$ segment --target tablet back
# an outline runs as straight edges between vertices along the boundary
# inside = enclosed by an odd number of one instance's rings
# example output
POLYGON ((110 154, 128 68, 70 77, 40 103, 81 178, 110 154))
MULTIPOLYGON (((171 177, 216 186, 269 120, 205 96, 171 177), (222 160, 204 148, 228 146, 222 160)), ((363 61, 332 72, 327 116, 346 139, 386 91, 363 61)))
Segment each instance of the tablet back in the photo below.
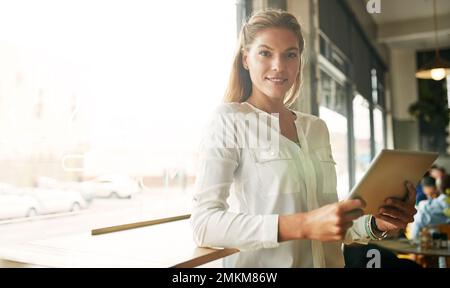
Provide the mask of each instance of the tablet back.
POLYGON ((405 199, 407 195, 407 189, 405 185, 405 181, 409 181, 417 185, 427 171, 439 155, 436 153, 411 151, 393 150, 383 149, 375 158, 372 162, 368 170, 360 181, 354 187, 349 195, 349 199, 361 198, 366 202, 366 206, 364 210, 364 214, 378 214, 378 209, 384 205, 385 198, 394 197, 400 199, 405 199))

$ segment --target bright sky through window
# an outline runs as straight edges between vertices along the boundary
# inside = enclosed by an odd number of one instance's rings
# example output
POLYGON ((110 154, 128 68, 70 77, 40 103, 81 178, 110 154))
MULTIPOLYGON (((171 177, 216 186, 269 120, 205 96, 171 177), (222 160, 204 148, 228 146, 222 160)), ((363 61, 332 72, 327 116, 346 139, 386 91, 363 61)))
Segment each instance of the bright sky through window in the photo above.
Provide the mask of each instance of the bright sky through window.
MULTIPOLYGON (((4 84, 0 91, 0 99, 19 92, 11 81, 16 81, 19 74, 23 79, 23 101, 3 100, 2 106, 10 111, 24 109, 24 102, 41 102, 45 113, 54 113, 62 124, 55 136, 56 141, 65 141, 71 138, 65 125, 69 122, 75 105, 80 118, 87 119, 86 131, 88 146, 85 162, 87 173, 97 174, 112 168, 115 172, 138 173, 158 173, 164 167, 183 167, 189 170, 193 153, 199 140, 201 130, 210 112, 221 100, 226 86, 236 42, 236 7, 234 1, 217 1, 205 0, 183 1, 20 1, 3 1, 0 6, 0 60, 4 61, 0 68, 0 80, 4 84), (39 89, 44 90, 42 99, 38 98, 39 89)), ((34 108, 21 114, 33 114, 34 108)), ((22 117, 17 117, 17 121, 27 121, 22 117)))

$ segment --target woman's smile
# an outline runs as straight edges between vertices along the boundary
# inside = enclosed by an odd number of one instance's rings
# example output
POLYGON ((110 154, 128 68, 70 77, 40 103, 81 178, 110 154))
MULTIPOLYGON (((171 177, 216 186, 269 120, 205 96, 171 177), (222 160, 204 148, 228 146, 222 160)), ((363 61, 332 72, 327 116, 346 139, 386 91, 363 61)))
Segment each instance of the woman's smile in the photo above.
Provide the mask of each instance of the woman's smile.
POLYGON ((265 79, 271 83, 278 86, 284 85, 286 84, 288 79, 287 78, 279 77, 266 77, 265 79))

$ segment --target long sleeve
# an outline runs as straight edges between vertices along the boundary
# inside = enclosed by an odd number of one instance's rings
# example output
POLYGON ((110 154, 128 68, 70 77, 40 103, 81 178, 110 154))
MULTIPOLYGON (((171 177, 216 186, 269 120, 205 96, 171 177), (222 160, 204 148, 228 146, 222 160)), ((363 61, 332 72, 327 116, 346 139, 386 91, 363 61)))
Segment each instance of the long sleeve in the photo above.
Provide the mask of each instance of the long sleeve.
POLYGON ((370 215, 366 215, 357 219, 353 222, 353 226, 348 229, 346 235, 344 242, 344 244, 351 244, 353 243, 366 244, 370 241, 370 237, 368 233, 366 228, 367 222, 370 219, 370 215))
POLYGON ((230 188, 234 180, 235 173, 239 166, 240 160, 240 149, 235 136, 232 113, 223 105, 216 110, 200 145, 197 161, 197 170, 191 220, 195 242, 202 247, 219 247, 236 248, 242 251, 264 248, 278 247, 278 215, 253 215, 229 212, 227 201, 230 192, 230 188))

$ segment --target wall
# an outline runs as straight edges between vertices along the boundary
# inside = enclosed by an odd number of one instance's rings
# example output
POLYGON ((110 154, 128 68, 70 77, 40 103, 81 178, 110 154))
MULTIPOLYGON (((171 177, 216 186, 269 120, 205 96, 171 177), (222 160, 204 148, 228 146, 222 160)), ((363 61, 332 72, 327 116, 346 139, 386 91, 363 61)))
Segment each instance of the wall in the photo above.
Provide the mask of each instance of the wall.
POLYGON ((418 100, 417 82, 415 77, 416 65, 415 51, 411 50, 398 49, 392 48, 390 51, 390 70, 392 90, 392 105, 394 133, 394 145, 396 149, 418 150, 420 149, 419 140, 419 131, 418 122, 408 113, 408 109, 411 104, 418 100))
POLYGON ((388 55, 388 50, 386 46, 381 44, 377 41, 378 27, 370 14, 366 11, 366 5, 364 1, 346 0, 345 2, 352 11, 361 27, 365 33, 367 38, 376 50, 378 54, 385 63, 389 62, 388 55))

